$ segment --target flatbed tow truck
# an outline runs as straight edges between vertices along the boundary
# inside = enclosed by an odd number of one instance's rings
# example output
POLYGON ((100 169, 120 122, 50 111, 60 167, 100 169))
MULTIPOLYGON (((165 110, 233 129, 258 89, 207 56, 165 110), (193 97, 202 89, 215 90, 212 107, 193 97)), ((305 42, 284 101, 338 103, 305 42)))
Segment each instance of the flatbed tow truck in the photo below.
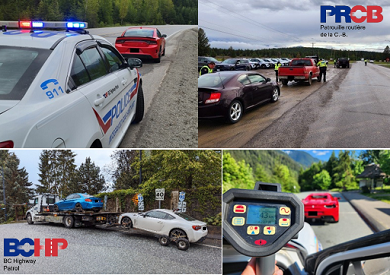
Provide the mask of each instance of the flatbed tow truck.
MULTIPOLYGON (((105 225, 106 228, 119 226, 124 229, 131 230, 126 224, 118 224, 119 216, 123 213, 115 212, 98 212, 81 210, 67 211, 55 211, 54 204, 60 200, 60 196, 46 193, 34 197, 33 205, 26 213, 27 222, 31 225, 37 222, 55 223, 62 224, 67 228, 80 227, 92 227, 96 225, 105 225)), ((187 238, 180 238, 178 239, 163 235, 153 234, 154 236, 158 238, 160 245, 167 246, 170 242, 174 242, 179 250, 188 250, 190 244, 187 238)), ((145 231, 149 236, 150 232, 145 231)), ((137 230, 138 231, 144 231, 142 230, 137 230)))
POLYGON ((26 217, 28 224, 32 224, 36 222, 63 223, 65 227, 69 228, 78 227, 89 227, 97 225, 108 224, 112 225, 116 224, 121 213, 117 212, 97 212, 81 210, 82 211, 54 211, 54 203, 60 201, 59 195, 47 194, 37 195, 39 196, 34 197, 33 207, 28 210, 26 214, 26 217))

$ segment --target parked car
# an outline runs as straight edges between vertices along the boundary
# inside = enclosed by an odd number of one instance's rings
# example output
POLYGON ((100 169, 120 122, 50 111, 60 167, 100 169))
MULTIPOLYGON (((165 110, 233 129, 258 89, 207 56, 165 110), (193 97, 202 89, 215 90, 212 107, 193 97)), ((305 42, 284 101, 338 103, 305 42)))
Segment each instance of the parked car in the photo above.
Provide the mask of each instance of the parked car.
POLYGON ((212 57, 198 56, 198 70, 199 72, 201 68, 206 65, 210 63, 208 62, 214 62, 216 65, 222 63, 216 59, 212 57))
POLYGON ((206 223, 195 219, 183 213, 165 209, 157 209, 142 213, 125 213, 119 216, 119 223, 125 228, 134 228, 157 234, 159 237, 160 244, 167 245, 172 241, 176 242, 178 249, 183 250, 187 250, 189 246, 189 243, 201 242, 207 237, 208 232, 206 223))
POLYGON ((312 82, 312 78, 316 78, 319 79, 319 73, 320 71, 314 59, 310 58, 295 58, 291 61, 289 66, 284 66, 279 68, 279 78, 282 82, 283 85, 287 85, 288 81, 294 80, 300 82, 307 82, 310 86, 312 82))
POLYGON ((271 67, 270 63, 266 62, 263 60, 259 58, 254 58, 250 59, 250 60, 258 62, 259 66, 259 68, 260 68, 264 69, 269 68, 271 67))
POLYGON ((80 212, 84 210, 93 210, 94 212, 98 212, 102 209, 103 205, 103 203, 101 199, 92 196, 87 194, 77 193, 76 193, 68 195, 64 200, 57 201, 54 205, 54 210, 55 212, 62 211, 75 211, 80 212))
POLYGON ((276 62, 272 61, 271 59, 267 59, 263 58, 263 60, 269 64, 271 66, 269 67, 273 69, 275 66, 276 62))
POLYGON ((251 70, 251 66, 248 59, 239 59, 233 58, 231 59, 227 59, 215 66, 215 71, 223 71, 240 70, 244 70, 248 71, 251 70))
POLYGON ((116 39, 115 46, 120 53, 125 57, 152 58, 155 62, 160 63, 161 56, 165 56, 165 49, 166 43, 165 38, 168 37, 164 34, 161 34, 157 28, 151 27, 130 27, 122 33, 122 35, 116 39))
POLYGON ((334 63, 334 67, 336 68, 340 68, 340 67, 344 68, 348 68, 350 67, 349 60, 348 58, 342 57, 340 58, 338 58, 334 63))
POLYGON ((338 197, 334 197, 328 193, 312 193, 302 200, 303 204, 304 204, 305 218, 309 220, 310 219, 314 220, 319 219, 330 222, 339 222, 339 204, 338 197))
POLYGON ((267 101, 275 102, 279 99, 280 91, 278 84, 258 73, 254 72, 222 72, 218 73, 203 75, 198 79, 198 116, 200 119, 219 118, 225 118, 228 122, 233 124, 239 121, 245 111, 267 101))
POLYGON ((253 58, 252 58, 248 60, 250 61, 249 62, 250 64, 252 69, 256 69, 260 68, 260 64, 259 61, 253 58))

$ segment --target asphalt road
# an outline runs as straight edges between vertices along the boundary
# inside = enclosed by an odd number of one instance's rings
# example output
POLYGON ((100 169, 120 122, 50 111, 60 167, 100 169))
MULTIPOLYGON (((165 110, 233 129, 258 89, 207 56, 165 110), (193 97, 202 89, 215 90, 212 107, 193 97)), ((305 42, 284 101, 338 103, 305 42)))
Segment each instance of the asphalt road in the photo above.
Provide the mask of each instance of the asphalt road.
MULTIPOLYGON (((155 101, 159 91, 164 83, 172 83, 186 91, 193 87, 195 90, 195 79, 180 78, 179 80, 171 76, 167 73, 177 57, 176 53, 179 50, 180 42, 184 38, 185 32, 198 26, 190 25, 160 25, 150 27, 157 27, 161 33, 167 35, 166 42, 166 53, 161 59, 161 63, 154 63, 153 61, 143 60, 143 67, 139 69, 143 79, 143 87, 145 103, 145 111, 144 120, 138 125, 131 125, 120 146, 121 147, 161 147, 166 148, 175 146, 168 141, 173 139, 165 134, 155 135, 152 138, 148 136, 148 141, 154 145, 150 146, 149 144, 141 144, 137 141, 143 140, 152 124, 153 117, 147 116, 150 111, 150 107, 154 104, 163 104, 155 101)), ((117 27, 107 28, 89 29, 90 33, 94 35, 99 35, 105 38, 114 45, 117 37, 121 35, 129 26, 125 27, 117 27)), ((182 130, 174 135, 177 136, 182 135, 181 139, 186 140, 191 133, 189 128, 194 128, 194 133, 197 130, 195 126, 185 121, 176 121, 177 127, 182 130)), ((196 120, 197 114, 196 103, 188 102, 181 102, 181 104, 188 104, 188 106, 183 106, 184 109, 191 110, 191 113, 186 115, 189 119, 196 120)), ((184 115, 180 109, 176 107, 176 113, 168 112, 160 113, 161 119, 165 119, 165 121, 172 121, 172 117, 178 117, 184 115)), ((196 139, 195 142, 177 142, 179 147, 196 147, 196 139)), ((189 54, 185 54, 182 58, 191 60, 191 64, 196 61, 189 54)), ((182 73, 186 73, 187 68, 181 68, 182 73)), ((196 92, 193 101, 197 100, 196 92)))
MULTIPOLYGON (((65 238, 69 244, 67 248, 58 252, 58 257, 44 257, 41 252, 41 257, 4 257, 4 246, 0 245, 0 254, 2 258, 9 258, 36 260, 35 264, 29 263, 16 264, 18 263, 6 264, 1 258, 0 273, 12 273, 16 274, 31 273, 103 273, 151 274, 155 273, 162 274, 167 273, 180 274, 184 273, 197 274, 221 274, 221 248, 214 245, 192 244, 187 251, 178 250, 172 243, 168 247, 160 245, 155 237, 140 234, 136 232, 124 232, 116 230, 110 230, 99 228, 80 228, 68 229, 61 225, 38 224, 30 225, 26 223, 19 223, 15 224, 0 225, 1 238, 16 238, 20 240, 24 238, 39 238, 42 244, 46 238, 65 238), (4 266, 19 267, 19 271, 4 271, 4 266)), ((27 251, 31 249, 26 245, 22 247, 27 251)))
MULTIPOLYGON (((354 209, 349 202, 345 200, 341 193, 335 192, 329 192, 333 195, 340 198, 339 202, 339 206, 340 214, 338 223, 326 223, 319 221, 311 222, 313 221, 308 221, 311 225, 315 233, 322 245, 324 249, 341 243, 355 239, 361 237, 372 234, 373 232, 354 209)), ((303 192, 296 195, 301 199, 303 199, 308 195, 316 192, 303 192)))
MULTIPOLYGON (((199 147, 252 148, 387 148, 390 141, 390 94, 388 90, 390 83, 390 70, 373 64, 364 67, 364 62, 356 62, 348 69, 328 68, 327 83, 313 81, 312 86, 290 84, 281 88, 281 96, 279 101, 273 104, 268 103, 248 112, 238 124, 228 125, 220 121, 199 121, 199 147)), ((270 76, 274 78, 272 70, 258 70, 270 76)))

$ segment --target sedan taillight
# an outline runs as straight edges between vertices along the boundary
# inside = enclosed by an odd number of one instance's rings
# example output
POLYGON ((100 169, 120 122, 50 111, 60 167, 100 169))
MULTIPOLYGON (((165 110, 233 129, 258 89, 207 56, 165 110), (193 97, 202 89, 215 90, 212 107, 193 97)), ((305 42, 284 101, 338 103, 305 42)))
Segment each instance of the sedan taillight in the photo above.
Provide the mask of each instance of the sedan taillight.
POLYGON ((157 41, 144 41, 148 44, 153 45, 157 45, 157 41))
POLYGON ((14 142, 10 140, 7 141, 1 142, 0 143, 0 148, 13 148, 14 146, 14 142))
POLYGON ((211 93, 209 99, 206 100, 205 103, 206 104, 214 103, 219 102, 221 95, 221 93, 211 93))
POLYGON ((192 228, 196 231, 201 229, 201 226, 197 225, 193 225, 192 228))
POLYGON ((122 44, 126 41, 124 40, 118 40, 117 39, 116 44, 122 44))

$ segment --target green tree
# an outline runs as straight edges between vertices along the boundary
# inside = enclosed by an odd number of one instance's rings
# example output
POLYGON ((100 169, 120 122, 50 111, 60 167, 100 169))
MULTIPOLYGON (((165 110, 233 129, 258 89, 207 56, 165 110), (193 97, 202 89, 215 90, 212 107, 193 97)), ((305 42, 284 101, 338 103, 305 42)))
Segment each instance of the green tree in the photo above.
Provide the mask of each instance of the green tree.
POLYGON ((105 190, 105 181, 104 177, 101 173, 99 167, 95 165, 95 163, 91 161, 90 157, 87 157, 84 163, 82 163, 77 171, 77 178, 80 183, 78 187, 82 190, 78 192, 87 193, 93 195, 105 190))
POLYGON ((269 177, 265 170, 263 166, 257 163, 256 166, 254 174, 255 179, 256 183, 258 181, 264 182, 268 182, 269 181, 269 177))
MULTIPOLYGON (((32 198, 33 194, 33 189, 31 189, 32 183, 28 179, 28 174, 24 167, 19 168, 20 161, 15 154, 8 151, 0 150, 0 167, 3 168, 4 166, 4 174, 5 190, 6 204, 4 204, 7 211, 7 217, 11 218, 15 216, 15 204, 23 204, 28 202, 28 200, 32 198)), ((2 176, 0 173, 0 184, 1 188, 0 193, 0 200, 3 201, 3 193, 4 191, 2 187, 2 176)), ((4 215, 0 215, 0 221, 4 221, 3 216, 4 215)))
POLYGON ((209 41, 206 35, 206 34, 202 28, 199 28, 198 31, 198 55, 201 56, 206 56, 208 55, 210 50, 210 46, 209 41))
POLYGON ((236 161, 229 153, 225 152, 223 154, 223 193, 232 188, 253 189, 255 182, 253 178, 252 171, 249 165, 246 164, 244 160, 243 160, 238 163, 236 161))
POLYGON ((113 165, 109 172, 113 180, 114 184, 114 190, 122 189, 137 188, 139 184, 139 180, 135 178, 139 171, 139 169, 132 168, 132 164, 136 161, 139 161, 139 151, 135 150, 116 150, 111 156, 112 161, 113 165))
POLYGON ((40 171, 39 175, 40 179, 39 178, 40 185, 38 185, 36 189, 37 193, 49 193, 61 195, 64 197, 74 192, 74 179, 76 175, 75 154, 70 150, 43 150, 40 156, 39 171, 40 171))
MULTIPOLYGON (((211 185, 218 186, 221 184, 221 152, 208 150, 152 150, 149 157, 143 157, 141 162, 137 161, 132 164, 132 168, 138 169, 142 164, 142 172, 144 179, 142 187, 145 192, 154 192, 155 188, 178 189, 183 188, 188 189, 211 185)), ((139 175, 136 175, 135 179, 139 179, 139 175)))
POLYGON ((390 175, 390 150, 382 150, 380 153, 380 157, 378 162, 380 165, 381 170, 385 173, 387 174, 385 175, 390 175))
POLYGON ((328 172, 329 171, 323 170, 321 172, 313 176, 313 184, 314 186, 318 186, 321 190, 328 190, 331 183, 331 178, 328 172))
POLYGON ((336 187, 335 180, 335 172, 334 170, 337 165, 337 161, 338 162, 336 155, 335 157, 335 151, 332 151, 332 153, 329 159, 325 165, 325 168, 331 178, 331 184, 329 187, 329 188, 333 188, 336 187))
POLYGON ((335 170, 336 174, 335 173, 336 181, 336 185, 344 190, 345 190, 356 187, 355 176, 354 178, 352 167, 351 168, 352 163, 352 159, 350 155, 350 151, 346 150, 344 151, 340 151, 338 157, 339 161, 337 165, 334 170, 335 170))
POLYGON ((119 14, 120 24, 123 25, 123 20, 126 16, 128 12, 129 2, 129 0, 115 0, 115 4, 119 11, 119 14))
POLYGON ((380 150, 365 150, 360 153, 359 158, 363 160, 363 164, 365 165, 373 163, 378 163, 378 162, 380 158, 380 150))

